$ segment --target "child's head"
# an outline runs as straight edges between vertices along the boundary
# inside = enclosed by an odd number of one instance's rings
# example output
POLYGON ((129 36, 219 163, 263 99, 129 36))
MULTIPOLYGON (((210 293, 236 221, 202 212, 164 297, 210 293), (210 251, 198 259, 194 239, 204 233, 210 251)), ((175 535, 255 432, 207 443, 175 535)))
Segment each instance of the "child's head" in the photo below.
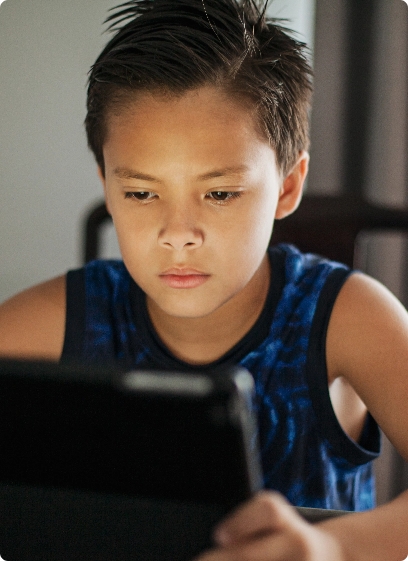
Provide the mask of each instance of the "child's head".
POLYGON ((100 169, 107 207, 113 219, 123 260, 131 276, 147 295, 149 311, 156 327, 171 318, 170 326, 174 329, 174 318, 233 318, 237 310, 252 319, 269 285, 269 266, 266 254, 275 218, 282 218, 296 209, 307 170, 307 116, 310 93, 309 69, 298 44, 279 28, 268 24, 250 0, 242 7, 234 0, 136 0, 114 17, 137 15, 119 31, 100 56, 92 71, 89 88, 87 126, 88 138, 100 169))
POLYGON ((286 34, 283 29, 265 16, 266 3, 262 10, 253 0, 134 0, 123 5, 123 9, 110 17, 108 21, 115 20, 117 25, 130 18, 107 45, 93 66, 89 81, 86 127, 89 145, 103 174, 104 170, 103 146, 106 139, 108 116, 132 103, 137 92, 150 92, 178 96, 203 86, 215 86, 239 102, 243 102, 254 115, 258 128, 276 154, 277 164, 284 177, 295 163, 300 152, 308 149, 308 115, 311 93, 311 70, 302 51, 304 46, 286 34))

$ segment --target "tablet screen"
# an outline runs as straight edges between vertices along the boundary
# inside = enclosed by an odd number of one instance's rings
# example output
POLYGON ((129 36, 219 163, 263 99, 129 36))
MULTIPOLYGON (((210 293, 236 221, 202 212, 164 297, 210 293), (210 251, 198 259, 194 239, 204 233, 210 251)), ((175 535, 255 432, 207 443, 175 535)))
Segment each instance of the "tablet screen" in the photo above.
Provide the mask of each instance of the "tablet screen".
POLYGON ((1 362, 0 367, 0 452, 2 459, 0 467, 0 554, 7 560, 29 561, 86 559, 90 561, 141 559, 148 561, 189 559, 211 545, 211 529, 228 511, 261 487, 261 479, 254 424, 250 404, 252 377, 242 370, 195 375, 186 373, 144 372, 123 373, 35 364, 1 362))

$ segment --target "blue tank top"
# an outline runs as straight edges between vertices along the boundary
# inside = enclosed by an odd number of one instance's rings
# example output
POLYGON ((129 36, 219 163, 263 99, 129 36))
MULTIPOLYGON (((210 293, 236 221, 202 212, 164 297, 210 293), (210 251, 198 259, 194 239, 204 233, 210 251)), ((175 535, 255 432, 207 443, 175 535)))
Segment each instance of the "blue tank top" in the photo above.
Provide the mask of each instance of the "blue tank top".
POLYGON ((325 353, 326 332, 332 308, 339 291, 350 272, 347 267, 310 254, 302 254, 292 246, 283 244, 269 249, 272 271, 272 281, 264 308, 255 324, 242 340, 217 361, 205 366, 192 366, 175 358, 159 339, 149 318, 144 294, 129 275, 122 261, 95 261, 67 274, 67 309, 66 330, 62 361, 76 361, 97 363, 117 363, 128 368, 156 368, 193 371, 226 364, 239 364, 249 370, 254 377, 256 390, 254 406, 258 417, 259 438, 265 487, 279 491, 293 504, 297 506, 351 510, 364 510, 375 506, 375 497, 372 461, 378 456, 380 442, 379 429, 370 414, 358 444, 347 436, 338 422, 332 407, 328 389, 325 353))

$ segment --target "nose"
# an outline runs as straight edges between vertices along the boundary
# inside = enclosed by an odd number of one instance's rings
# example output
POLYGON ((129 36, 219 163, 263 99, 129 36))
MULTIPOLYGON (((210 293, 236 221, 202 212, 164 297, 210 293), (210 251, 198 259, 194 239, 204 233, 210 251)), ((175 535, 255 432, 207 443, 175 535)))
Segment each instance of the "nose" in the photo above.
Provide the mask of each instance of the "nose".
POLYGON ((165 220, 165 223, 160 230, 158 240, 160 246, 170 249, 180 251, 184 249, 194 249, 200 247, 204 240, 204 235, 202 229, 198 226, 198 222, 192 209, 173 208, 168 214, 165 220))

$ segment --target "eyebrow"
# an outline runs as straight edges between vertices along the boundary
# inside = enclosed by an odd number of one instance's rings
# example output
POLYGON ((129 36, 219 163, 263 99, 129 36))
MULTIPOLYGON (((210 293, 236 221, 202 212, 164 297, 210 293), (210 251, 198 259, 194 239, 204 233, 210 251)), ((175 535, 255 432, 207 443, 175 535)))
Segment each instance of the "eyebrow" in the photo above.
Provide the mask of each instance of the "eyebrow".
POLYGON ((242 174, 248 171, 248 166, 244 165, 240 165, 238 166, 227 167, 221 169, 212 171, 198 176, 197 180, 204 181, 209 180, 215 178, 227 176, 236 175, 242 174))
POLYGON ((127 168, 123 168, 119 167, 114 169, 113 174, 117 177, 121 179, 135 179, 152 182, 158 182, 157 179, 150 175, 133 170, 127 168))
MULTIPOLYGON (((248 171, 248 166, 244 165, 237 165, 215 170, 198 176, 197 181, 207 181, 216 178, 242 174, 248 171)), ((151 182, 160 182, 160 180, 147 174, 134 170, 122 167, 114 168, 113 174, 121 179, 133 179, 151 182)))

